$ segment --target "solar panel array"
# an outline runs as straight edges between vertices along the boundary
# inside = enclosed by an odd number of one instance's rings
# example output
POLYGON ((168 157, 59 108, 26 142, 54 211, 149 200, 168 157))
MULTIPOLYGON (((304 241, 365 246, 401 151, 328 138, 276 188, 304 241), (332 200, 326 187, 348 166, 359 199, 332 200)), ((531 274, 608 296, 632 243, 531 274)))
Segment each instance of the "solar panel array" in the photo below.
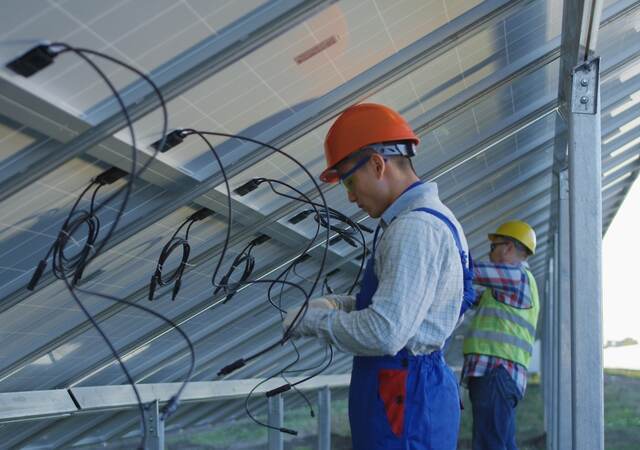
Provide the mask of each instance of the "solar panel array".
MULTIPOLYGON (((257 41, 256 48, 209 74, 191 88, 175 90, 168 107, 170 128, 188 127, 239 134, 269 141, 295 156, 316 176, 323 168, 322 140, 334 117, 348 105, 362 101, 381 102, 403 113, 423 139, 413 165, 423 179, 437 182, 441 197, 462 223, 475 259, 487 256, 486 234, 507 219, 523 219, 536 228, 539 249, 530 263, 539 285, 544 287, 552 248, 552 174, 554 139, 566 126, 557 108, 562 2, 558 0, 512 1, 403 1, 355 0, 327 1, 283 27, 280 33, 262 42, 250 32, 261 19, 300 5, 294 1, 127 0, 112 2, 70 0, 10 1, 0 5, 0 184, 0 392, 25 391, 126 383, 121 370, 60 281, 45 275, 33 293, 25 289, 37 263, 46 254, 73 202, 92 178, 112 165, 128 170, 130 136, 124 128, 97 145, 61 159, 58 147, 118 112, 118 106, 106 87, 80 59, 65 54, 31 78, 21 78, 3 66, 44 39, 103 51, 148 72, 158 83, 166 83, 226 41, 257 41), (19 190, 9 188, 16 175, 30 182, 19 190)), ((209 150, 194 138, 159 156, 139 181, 111 246, 90 265, 81 286, 150 306, 180 323, 196 345, 198 364, 194 380, 212 380, 218 369, 281 335, 280 316, 267 304, 264 285, 249 285, 224 305, 222 295, 212 296, 210 281, 227 225, 226 188, 209 150), (191 238, 192 256, 176 301, 170 301, 171 288, 159 289, 154 303, 147 303, 148 283, 162 245, 185 218, 203 206, 215 213, 194 225, 191 238)), ((599 38, 601 70, 603 229, 607 229, 640 169, 640 1, 605 1, 599 38)), ((182 340, 164 324, 133 309, 100 298, 82 297, 85 304, 118 348, 138 383, 178 382, 185 374, 188 355, 182 340)), ((255 249, 255 275, 266 277, 298 254, 317 227, 311 217, 294 225, 288 220, 305 208, 262 187, 244 196, 233 194, 232 257, 260 233, 272 238, 255 249)), ((0 424, 0 441, 8 447, 31 448, 109 442, 137 433, 136 413, 115 412, 0 424)), ((312 194, 314 186, 302 170, 283 157, 233 139, 212 138, 231 174, 229 182, 233 190, 255 177, 276 177, 312 194)), ((224 404, 184 405, 167 425, 167 431, 195 428, 241 417, 242 403, 231 401, 224 404)), ((330 247, 327 271, 341 269, 330 278, 333 289, 347 290, 359 268, 358 251, 342 240, 330 247)), ((284 346, 229 376, 230 380, 272 375, 292 351, 284 346)), ((145 158, 154 151, 148 146, 161 136, 159 109, 135 121, 139 156, 145 158)), ((150 91, 136 77, 112 64, 102 66, 129 102, 150 91)), ((349 202, 340 187, 322 185, 329 205, 373 228, 376 224, 349 202)), ((292 278, 303 282, 318 270, 321 252, 318 247, 292 278)), ((321 362, 324 350, 311 341, 302 343, 305 364, 321 362)), ((349 355, 339 354, 326 373, 349 372, 349 355)), ((284 303, 291 306, 303 301, 294 289, 284 288, 284 303)), ((115 218, 116 206, 99 213, 105 228, 115 218)), ((105 196, 125 182, 120 180, 100 194, 105 196)))

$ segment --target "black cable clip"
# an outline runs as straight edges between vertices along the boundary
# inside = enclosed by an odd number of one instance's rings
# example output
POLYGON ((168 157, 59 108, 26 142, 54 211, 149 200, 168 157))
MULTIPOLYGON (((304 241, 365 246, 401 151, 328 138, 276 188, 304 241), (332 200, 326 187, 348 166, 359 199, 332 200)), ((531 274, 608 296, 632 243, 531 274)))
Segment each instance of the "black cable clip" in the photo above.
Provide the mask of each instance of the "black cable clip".
POLYGON ((160 152, 163 153, 180 144, 183 142, 184 138, 187 134, 183 129, 176 129, 171 132, 165 136, 164 143, 161 147, 163 140, 162 138, 152 143, 151 147, 160 152))
POLYGON ((47 266, 47 261, 45 260, 41 260, 38 265, 27 287, 28 290, 33 291, 47 266))
POLYGON ((263 181, 263 179, 259 178, 254 178, 237 188, 232 191, 236 194, 240 196, 244 196, 250 192, 256 189, 263 181))
POLYGON ((287 384, 280 386, 271 390, 266 392, 266 397, 272 397, 283 393, 288 391, 292 388, 291 384, 287 384))
POLYGON ((242 358, 222 368, 217 374, 218 376, 222 376, 227 375, 242 367, 246 364, 245 360, 242 358))

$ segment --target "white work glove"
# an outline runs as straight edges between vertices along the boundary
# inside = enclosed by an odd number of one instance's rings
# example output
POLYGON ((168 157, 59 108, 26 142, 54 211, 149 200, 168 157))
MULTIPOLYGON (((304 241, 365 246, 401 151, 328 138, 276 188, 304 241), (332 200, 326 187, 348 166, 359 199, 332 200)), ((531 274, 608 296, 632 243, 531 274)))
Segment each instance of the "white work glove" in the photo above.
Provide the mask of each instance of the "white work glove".
MULTIPOLYGON (((311 299, 309 302, 309 308, 320 309, 339 309, 339 305, 334 299, 326 297, 321 297, 319 298, 311 299)), ((303 305, 288 309, 283 322, 283 327, 285 331, 289 328, 295 318, 298 314, 303 305)))

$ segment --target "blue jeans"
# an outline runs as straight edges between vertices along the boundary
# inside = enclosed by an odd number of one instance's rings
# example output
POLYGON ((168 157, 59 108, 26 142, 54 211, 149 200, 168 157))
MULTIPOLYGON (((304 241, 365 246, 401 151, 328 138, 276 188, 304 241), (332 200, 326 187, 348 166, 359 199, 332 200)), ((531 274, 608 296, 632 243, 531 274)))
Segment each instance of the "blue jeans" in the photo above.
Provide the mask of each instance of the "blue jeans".
POLYGON ((500 366, 490 371, 486 376, 470 378, 468 384, 470 398, 472 405, 473 419, 472 450, 517 450, 515 437, 516 423, 515 409, 522 396, 515 382, 504 367, 500 366))

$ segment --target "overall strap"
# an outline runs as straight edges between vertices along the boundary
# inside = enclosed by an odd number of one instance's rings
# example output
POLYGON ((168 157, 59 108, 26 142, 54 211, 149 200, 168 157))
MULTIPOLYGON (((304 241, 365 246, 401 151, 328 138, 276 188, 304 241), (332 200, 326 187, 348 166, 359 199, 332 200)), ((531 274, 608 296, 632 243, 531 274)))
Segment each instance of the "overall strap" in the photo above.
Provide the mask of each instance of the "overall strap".
POLYGON ((375 254, 376 247, 379 233, 379 232, 382 226, 378 225, 375 230, 372 245, 372 255, 375 254))
POLYGON ((475 293, 473 287, 473 262, 470 254, 469 254, 463 249, 459 234, 455 226, 448 217, 445 216, 442 212, 429 208, 424 207, 422 208, 417 208, 411 211, 421 211, 432 215, 438 218, 446 224, 451 231, 459 253, 463 272, 463 296, 460 314, 462 316, 470 308, 475 304, 475 293))
POLYGON ((413 211, 420 211, 425 212, 431 214, 435 216, 441 220, 447 225, 451 232, 454 238, 457 248, 461 255, 464 255, 465 259, 463 265, 467 265, 466 257, 467 253, 463 248, 458 232, 455 226, 448 217, 439 211, 429 208, 424 207, 411 210, 413 211))

